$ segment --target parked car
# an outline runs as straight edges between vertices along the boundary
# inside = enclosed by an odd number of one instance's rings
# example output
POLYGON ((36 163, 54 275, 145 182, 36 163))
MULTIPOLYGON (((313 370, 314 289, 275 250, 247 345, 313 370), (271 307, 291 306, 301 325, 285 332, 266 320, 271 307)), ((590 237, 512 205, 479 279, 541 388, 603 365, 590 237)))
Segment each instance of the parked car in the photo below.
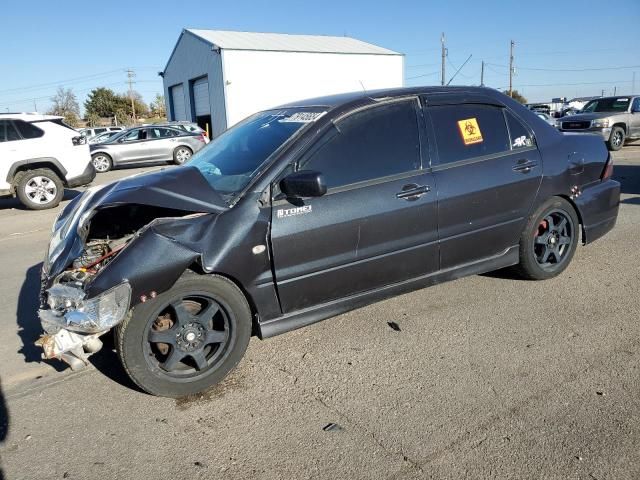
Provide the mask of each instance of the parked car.
POLYGON ((163 123, 153 125, 155 126, 168 126, 173 128, 177 128, 192 133, 198 133, 203 134, 207 143, 209 142, 209 137, 205 130, 195 123, 184 121, 171 121, 163 123))
POLYGON ((73 188, 90 183, 95 175, 85 138, 72 128, 64 123, 62 117, 46 115, 17 113, 0 114, 0 196, 17 196, 25 207, 36 210, 56 207, 63 197, 65 187, 73 188))
POLYGON ((587 103, 580 113, 558 119, 557 126, 562 132, 589 133, 595 133, 602 137, 610 150, 617 151, 624 145, 625 141, 630 140, 640 139, 640 96, 619 96, 598 98, 587 103))
POLYGON ((551 116, 547 114, 542 112, 536 111, 536 115, 550 125, 554 127, 556 126, 556 120, 551 117, 551 116))
POLYGON ((111 127, 98 127, 84 128, 79 130, 80 134, 83 135, 89 139, 93 138, 97 135, 107 132, 120 132, 126 129, 125 127, 117 126, 111 127))
POLYGON ((119 134, 122 131, 107 131, 94 136, 88 139, 88 143, 91 145, 92 144, 97 144, 102 143, 106 141, 114 136, 119 134))
POLYGON ((105 172, 110 170, 115 166, 142 163, 170 161, 179 164, 186 162, 191 156, 206 145, 206 140, 204 135, 200 133, 189 133, 183 130, 174 128, 153 126, 148 126, 128 129, 100 144, 90 145, 91 155, 95 169, 99 172, 105 172))
POLYGON ((594 242, 615 226, 621 185, 612 179, 612 160, 601 140, 595 136, 563 135, 516 101, 494 90, 476 87, 423 87, 351 93, 302 101, 252 115, 215 139, 185 166, 133 177, 88 192, 68 205, 56 222, 43 269, 43 306, 39 313, 46 335, 40 340, 47 358, 60 357, 76 368, 87 362, 87 356, 100 348, 99 336, 115 326, 117 353, 131 379, 144 390, 157 395, 180 396, 198 392, 221 380, 241 360, 252 334, 265 339, 398 294, 469 275, 511 266, 524 278, 539 280, 555 277, 569 266, 581 236, 583 243, 594 242), (66 338, 65 348, 55 339, 66 338))

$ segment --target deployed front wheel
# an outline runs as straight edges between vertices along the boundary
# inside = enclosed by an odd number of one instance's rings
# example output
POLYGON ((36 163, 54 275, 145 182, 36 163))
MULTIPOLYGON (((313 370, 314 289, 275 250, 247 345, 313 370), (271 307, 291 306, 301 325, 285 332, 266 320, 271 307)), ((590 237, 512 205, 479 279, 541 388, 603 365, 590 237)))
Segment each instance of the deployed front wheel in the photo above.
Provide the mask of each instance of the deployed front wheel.
POLYGON ((238 287, 227 279, 214 275, 209 276, 186 272, 170 290, 136 306, 129 317, 116 328, 116 348, 122 364, 133 381, 144 390, 154 395, 176 397, 198 393, 219 382, 237 365, 247 348, 251 334, 251 312, 246 299, 238 287))
POLYGON ((527 279, 540 280, 548 279, 559 275, 569 264, 575 252, 579 238, 579 220, 573 206, 565 199, 558 197, 553 197, 540 206, 536 212, 531 216, 522 234, 520 241, 520 263, 515 267, 520 276, 527 279))

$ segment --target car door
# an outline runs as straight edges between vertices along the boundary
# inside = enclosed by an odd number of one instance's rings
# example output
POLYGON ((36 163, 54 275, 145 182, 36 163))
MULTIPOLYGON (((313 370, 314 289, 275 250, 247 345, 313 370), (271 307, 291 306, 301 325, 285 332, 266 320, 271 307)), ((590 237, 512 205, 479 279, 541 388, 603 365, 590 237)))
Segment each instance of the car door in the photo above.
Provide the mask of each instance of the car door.
POLYGON ((158 161, 172 160, 173 147, 175 143, 175 132, 170 129, 158 127, 147 128, 147 137, 148 159, 158 161))
POLYGON ((147 160, 149 155, 148 148, 148 144, 146 141, 146 129, 136 129, 127 133, 116 146, 118 153, 118 163, 132 163, 147 160))
POLYGON ((437 214, 434 179, 429 169, 428 157, 418 128, 422 121, 416 97, 381 104, 352 114, 334 123, 334 127, 301 157, 296 166, 297 170, 312 170, 322 173, 328 188, 326 195, 297 201, 273 197, 271 237, 275 275, 283 312, 290 312, 434 272, 438 269, 437 214), (421 149, 425 164, 421 160, 421 149))
POLYGON ((14 163, 18 160, 19 152, 19 142, 21 138, 12 121, 8 119, 0 120, 0 192, 7 193, 11 186, 7 179, 9 171, 14 163))
POLYGON ((427 110, 437 145, 437 163, 432 167, 438 189, 438 208, 441 269, 445 269, 505 253, 507 249, 517 245, 540 184, 542 176, 542 165, 533 134, 528 127, 510 111, 500 105, 475 103, 450 103, 442 100, 442 104, 431 101, 427 110))

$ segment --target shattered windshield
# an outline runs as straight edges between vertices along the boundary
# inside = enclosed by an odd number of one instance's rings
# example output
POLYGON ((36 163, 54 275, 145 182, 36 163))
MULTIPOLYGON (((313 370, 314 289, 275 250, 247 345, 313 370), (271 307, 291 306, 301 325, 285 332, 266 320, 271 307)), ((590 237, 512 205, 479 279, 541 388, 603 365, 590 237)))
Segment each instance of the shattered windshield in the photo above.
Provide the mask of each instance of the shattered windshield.
POLYGON ((192 157, 188 164, 197 168, 215 190, 228 199, 241 191, 260 170, 262 166, 276 150, 304 126, 320 118, 326 112, 322 107, 308 108, 297 107, 273 110, 258 113, 248 118, 210 142, 207 146, 192 157))
POLYGON ((583 108, 582 113, 599 112, 623 112, 627 111, 630 101, 629 97, 619 97, 615 98, 605 98, 591 101, 583 108))

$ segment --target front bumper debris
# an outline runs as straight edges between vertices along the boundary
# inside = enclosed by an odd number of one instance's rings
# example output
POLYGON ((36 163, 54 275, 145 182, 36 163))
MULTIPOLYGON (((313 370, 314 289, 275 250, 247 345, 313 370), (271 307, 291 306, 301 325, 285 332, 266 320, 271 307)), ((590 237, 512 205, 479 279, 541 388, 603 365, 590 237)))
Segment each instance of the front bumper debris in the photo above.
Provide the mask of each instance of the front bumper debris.
POLYGON ((34 344, 43 348, 42 358, 47 359, 57 359, 65 361, 74 370, 79 370, 85 367, 89 363, 88 359, 90 355, 98 351, 102 348, 102 342, 99 338, 104 332, 85 335, 69 331, 64 329, 60 329, 54 334, 46 334, 41 336, 34 344))

